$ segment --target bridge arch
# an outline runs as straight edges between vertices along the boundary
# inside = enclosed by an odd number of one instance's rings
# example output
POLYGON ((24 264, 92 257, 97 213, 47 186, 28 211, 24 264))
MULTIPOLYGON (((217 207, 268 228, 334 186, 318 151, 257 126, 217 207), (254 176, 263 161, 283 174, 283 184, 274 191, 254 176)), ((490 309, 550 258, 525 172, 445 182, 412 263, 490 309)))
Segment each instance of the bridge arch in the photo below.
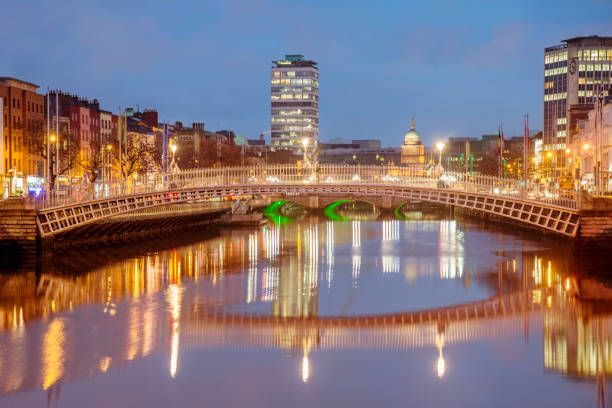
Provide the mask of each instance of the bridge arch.
POLYGON ((345 197, 376 197, 386 203, 403 202, 411 200, 429 202, 466 208, 478 213, 491 214, 518 223, 535 227, 541 230, 572 237, 576 235, 579 222, 579 213, 574 209, 532 201, 524 200, 517 196, 434 188, 401 184, 343 184, 294 182, 290 183, 271 182, 266 184, 208 185, 111 197, 47 208, 42 208, 37 211, 37 223, 40 235, 44 237, 51 236, 105 218, 155 206, 177 203, 202 201, 217 198, 265 196, 263 197, 285 197, 289 202, 299 197, 318 196, 345 197))

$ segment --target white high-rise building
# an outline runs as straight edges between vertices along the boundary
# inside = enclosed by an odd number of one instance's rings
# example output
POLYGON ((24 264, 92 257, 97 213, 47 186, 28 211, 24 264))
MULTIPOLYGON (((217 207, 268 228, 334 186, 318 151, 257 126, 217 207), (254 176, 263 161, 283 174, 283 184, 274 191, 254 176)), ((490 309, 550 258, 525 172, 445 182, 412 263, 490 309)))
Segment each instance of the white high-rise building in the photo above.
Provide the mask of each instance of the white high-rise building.
POLYGON ((284 60, 272 61, 276 65, 271 68, 271 144, 273 148, 287 148, 301 151, 304 145, 312 147, 318 142, 319 117, 318 112, 318 69, 316 62, 307 60, 301 55, 286 55, 284 60))
POLYGON ((573 139, 577 132, 576 126, 578 120, 586 120, 588 112, 594 107, 594 103, 598 94, 612 88, 612 37, 589 36, 572 38, 563 41, 564 44, 545 48, 544 56, 543 149, 551 155, 545 158, 546 176, 558 177, 567 172, 569 155, 566 150, 572 147, 573 139))

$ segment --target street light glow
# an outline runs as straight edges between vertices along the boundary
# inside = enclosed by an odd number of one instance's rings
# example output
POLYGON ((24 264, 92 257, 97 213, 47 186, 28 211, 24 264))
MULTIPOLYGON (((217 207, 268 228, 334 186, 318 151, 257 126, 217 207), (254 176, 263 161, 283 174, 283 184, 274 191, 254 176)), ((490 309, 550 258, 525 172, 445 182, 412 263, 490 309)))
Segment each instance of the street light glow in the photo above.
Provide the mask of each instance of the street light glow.
POLYGON ((590 147, 591 146, 587 143, 583 145, 584 149, 589 149, 590 147))
POLYGON ((444 149, 445 145, 443 142, 438 142, 436 145, 437 149, 441 152, 444 149))
POLYGON ((171 150, 173 154, 176 152, 177 148, 178 147, 174 144, 173 143, 170 147, 171 150))
POLYGON ((549 157, 549 158, 553 156, 553 153, 549 151, 548 153, 547 151, 547 157, 549 157))

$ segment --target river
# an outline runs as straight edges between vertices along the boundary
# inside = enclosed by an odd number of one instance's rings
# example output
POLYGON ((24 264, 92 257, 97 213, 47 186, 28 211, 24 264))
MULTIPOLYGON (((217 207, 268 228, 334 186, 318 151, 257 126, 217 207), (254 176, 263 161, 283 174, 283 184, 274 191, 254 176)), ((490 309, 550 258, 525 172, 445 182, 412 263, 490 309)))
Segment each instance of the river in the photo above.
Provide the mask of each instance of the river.
POLYGON ((0 274, 0 407, 52 407, 289 406, 457 406, 508 407, 525 406, 596 407, 609 399, 606 390, 612 377, 612 293, 595 260, 577 259, 568 243, 453 217, 411 217, 402 221, 385 215, 375 220, 336 221, 307 215, 299 221, 285 220, 256 228, 212 229, 111 248, 77 248, 42 259, 34 266, 0 274))

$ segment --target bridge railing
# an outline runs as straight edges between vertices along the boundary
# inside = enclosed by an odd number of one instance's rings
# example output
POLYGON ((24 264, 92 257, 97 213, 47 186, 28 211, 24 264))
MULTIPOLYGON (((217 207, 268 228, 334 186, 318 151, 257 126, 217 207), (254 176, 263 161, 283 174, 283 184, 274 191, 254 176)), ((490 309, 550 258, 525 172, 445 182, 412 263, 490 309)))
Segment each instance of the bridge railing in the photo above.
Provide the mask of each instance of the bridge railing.
POLYGON ((518 199, 576 209, 576 196, 574 191, 567 192, 551 189, 536 183, 514 179, 426 169, 415 167, 327 165, 320 165, 315 168, 292 165, 271 165, 251 168, 242 167, 206 168, 183 171, 167 175, 155 174, 136 182, 101 184, 91 185, 85 188, 77 188, 42 193, 37 202, 38 209, 71 204, 77 202, 90 201, 127 195, 176 189, 236 185, 288 184, 347 185, 371 184, 416 187, 485 194, 518 199))

